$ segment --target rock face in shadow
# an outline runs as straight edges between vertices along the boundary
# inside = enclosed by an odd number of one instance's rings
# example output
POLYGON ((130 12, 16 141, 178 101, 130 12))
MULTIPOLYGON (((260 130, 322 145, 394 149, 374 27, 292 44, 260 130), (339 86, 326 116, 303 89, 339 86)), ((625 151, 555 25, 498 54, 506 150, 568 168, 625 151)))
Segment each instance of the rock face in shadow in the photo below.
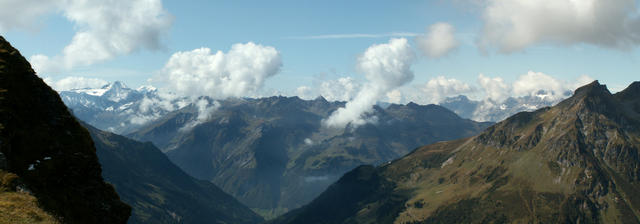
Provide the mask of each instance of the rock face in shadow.
POLYGON ((162 152, 150 143, 141 143, 122 136, 102 131, 88 125, 84 124, 91 134, 96 146, 98 157, 103 168, 103 176, 105 180, 114 185, 122 200, 133 207, 133 212, 129 224, 138 223, 259 223, 264 220, 248 208, 210 182, 198 180, 188 175, 171 162, 162 152))
MULTIPOLYGON (((359 197, 347 183, 359 180, 351 175, 346 175, 310 204, 276 219, 272 223, 295 223, 301 220, 313 220, 305 223, 556 223, 640 223, 640 114, 637 105, 640 98, 640 85, 637 81, 623 91, 614 95, 596 81, 575 91, 574 95, 553 107, 517 114, 488 128, 480 134, 474 137, 424 146, 389 164, 369 169, 379 181, 367 182, 362 187, 368 191, 381 192, 359 197), (348 214, 342 214, 336 219, 319 217, 331 217, 334 211, 329 208, 345 207, 348 214)), ((362 172, 357 169, 350 173, 362 172)))
POLYGON ((103 181, 100 167, 93 142, 86 129, 79 124, 62 102, 58 94, 37 77, 27 60, 2 37, 0 37, 0 150, 6 158, 6 169, 10 172, 18 175, 26 188, 37 198, 39 206, 57 216, 59 220, 65 223, 126 223, 131 211, 130 207, 121 201, 112 186, 103 181))

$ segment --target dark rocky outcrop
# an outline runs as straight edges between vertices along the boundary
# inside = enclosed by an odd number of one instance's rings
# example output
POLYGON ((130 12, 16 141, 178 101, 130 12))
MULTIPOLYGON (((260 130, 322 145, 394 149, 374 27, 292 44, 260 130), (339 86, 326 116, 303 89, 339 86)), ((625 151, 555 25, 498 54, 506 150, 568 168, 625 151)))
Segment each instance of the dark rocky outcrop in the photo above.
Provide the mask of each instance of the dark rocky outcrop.
POLYGON ((126 223, 130 213, 130 207, 121 201, 112 186, 103 181, 100 167, 93 142, 86 129, 81 126, 69 112, 56 92, 44 83, 35 73, 26 59, 2 37, 0 37, 0 150, 6 158, 6 170, 19 176, 24 185, 37 199, 39 206, 53 214, 65 223, 126 223))

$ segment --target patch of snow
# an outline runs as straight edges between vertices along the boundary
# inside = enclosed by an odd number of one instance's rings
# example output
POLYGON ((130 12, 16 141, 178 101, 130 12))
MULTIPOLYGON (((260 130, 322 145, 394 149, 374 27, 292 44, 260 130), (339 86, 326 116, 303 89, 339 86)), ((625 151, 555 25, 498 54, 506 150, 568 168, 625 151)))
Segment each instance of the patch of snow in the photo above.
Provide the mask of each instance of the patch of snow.
POLYGON ((137 91, 142 92, 153 92, 157 90, 157 88, 153 86, 149 85, 143 85, 136 89, 137 91))
POLYGON ((79 93, 84 93, 90 95, 96 96, 100 96, 104 95, 105 92, 109 90, 107 89, 102 89, 104 88, 96 89, 84 88, 86 89, 76 89, 71 91, 79 93))
POLYGON ((545 92, 544 93, 540 93, 535 95, 537 97, 542 100, 552 99, 553 97, 553 95, 545 92))
POLYGON ((127 103, 119 107, 118 110, 122 110, 121 111, 125 110, 132 105, 133 105, 134 102, 131 102, 127 103))
POLYGON ((538 109, 538 106, 537 105, 523 104, 522 106, 527 110, 533 111, 534 110, 538 109))
POLYGON ((119 91, 120 92, 116 92, 116 94, 108 98, 110 100, 114 102, 119 102, 127 98, 129 94, 129 92, 125 92, 119 91))

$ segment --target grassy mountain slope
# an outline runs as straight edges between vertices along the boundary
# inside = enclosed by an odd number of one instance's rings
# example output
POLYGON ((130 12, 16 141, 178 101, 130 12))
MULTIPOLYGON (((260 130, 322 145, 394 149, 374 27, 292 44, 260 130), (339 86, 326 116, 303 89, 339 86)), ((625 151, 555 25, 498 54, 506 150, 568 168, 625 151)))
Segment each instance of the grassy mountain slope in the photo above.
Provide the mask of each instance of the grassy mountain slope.
POLYGON ((43 224, 56 223, 60 223, 55 217, 38 206, 37 199, 32 195, 27 192, 22 192, 16 191, 16 189, 20 183, 20 178, 16 175, 0 169, 0 224, 9 223, 39 223, 43 224))
POLYGON ((105 183, 101 176, 101 168, 95 153, 95 148, 87 130, 83 128, 67 110, 57 93, 36 76, 27 60, 2 37, 0 37, 0 151, 5 156, 6 170, 18 176, 24 187, 37 198, 38 206, 49 212, 65 223, 125 223, 130 215, 130 207, 120 201, 112 186, 105 183))
POLYGON ((638 106, 640 83, 634 83, 622 92, 612 95, 604 86, 595 82, 576 90, 575 95, 553 107, 517 114, 489 128, 478 136, 454 141, 442 142, 422 147, 400 159, 380 167, 358 168, 342 178, 311 203, 277 219, 273 223, 298 223, 303 220, 307 223, 542 223, 640 223, 640 111, 638 106), (362 188, 354 188, 353 184, 372 189, 376 194, 359 195, 352 193, 362 188), (347 212, 334 216, 333 210, 343 210, 347 212))

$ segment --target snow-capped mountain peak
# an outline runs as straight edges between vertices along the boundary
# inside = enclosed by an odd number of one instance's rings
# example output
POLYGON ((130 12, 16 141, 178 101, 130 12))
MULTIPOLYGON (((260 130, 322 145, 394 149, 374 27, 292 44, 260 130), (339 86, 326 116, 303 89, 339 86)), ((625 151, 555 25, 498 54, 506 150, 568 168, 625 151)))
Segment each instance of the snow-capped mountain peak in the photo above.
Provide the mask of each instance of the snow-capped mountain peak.
POLYGON ((115 82, 110 84, 102 88, 107 88, 108 90, 102 95, 106 97, 110 100, 115 102, 119 102, 129 97, 130 94, 137 91, 131 89, 127 87, 122 83, 118 81, 115 82))
POLYGON ((462 117, 478 121, 489 121, 496 122, 504 119, 518 112, 525 111, 531 111, 545 107, 551 106, 572 94, 571 92, 563 93, 563 95, 559 95, 547 91, 541 90, 529 95, 523 96, 518 96, 510 97, 499 103, 489 99, 481 100, 471 100, 467 97, 462 95, 454 97, 447 98, 439 104, 455 112, 462 117))
MULTIPOLYGON (((67 92, 83 93, 94 96, 104 96, 107 92, 111 92, 112 95, 120 95, 124 91, 130 90, 126 85, 119 81, 115 81, 115 82, 107 84, 99 88, 88 88, 72 89, 67 92)), ((62 92, 66 92, 68 91, 64 91, 62 92)))
POLYGON ((155 119, 177 108, 181 108, 180 106, 182 98, 177 97, 173 98, 160 97, 157 90, 154 86, 142 86, 136 89, 132 89, 128 87, 123 83, 119 81, 115 81, 99 88, 93 88, 75 89, 67 91, 61 91, 60 95, 67 107, 71 108, 77 117, 101 129, 111 131, 117 133, 124 133, 143 124, 148 121, 155 119))
MULTIPOLYGON (((81 89, 73 89, 68 91, 69 92, 82 93, 94 96, 101 96, 109 89, 101 88, 83 88, 81 89)), ((66 91, 62 91, 65 92, 67 92, 66 91)))

